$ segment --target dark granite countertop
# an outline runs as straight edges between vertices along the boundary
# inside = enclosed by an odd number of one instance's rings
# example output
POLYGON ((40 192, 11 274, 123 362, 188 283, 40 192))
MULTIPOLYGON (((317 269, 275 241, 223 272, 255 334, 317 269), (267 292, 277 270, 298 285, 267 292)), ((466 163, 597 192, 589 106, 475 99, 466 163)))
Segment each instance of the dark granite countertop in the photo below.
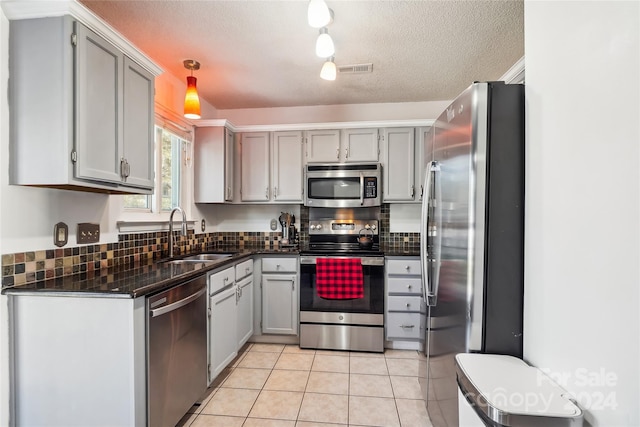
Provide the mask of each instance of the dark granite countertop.
MULTIPOLYGON (((135 298, 158 292, 167 289, 180 283, 211 271, 221 268, 253 255, 281 254, 298 255, 298 248, 289 248, 274 250, 267 249, 243 250, 231 250, 221 251, 217 253, 234 253, 231 257, 206 262, 170 263, 168 259, 152 261, 135 267, 122 266, 99 270, 91 273, 83 273, 6 288, 2 290, 2 294, 13 295, 24 295, 28 294, 66 296, 112 297, 121 298, 135 298)), ((176 257, 173 259, 179 259, 196 253, 176 257)))
MULTIPOLYGON (((103 269, 90 273, 83 273, 6 288, 2 290, 2 294, 13 295, 24 295, 29 294, 65 296, 78 296, 136 298, 161 291, 208 272, 225 267, 245 258, 255 255, 299 255, 299 248, 269 249, 243 249, 239 250, 229 248, 218 253, 233 253, 231 257, 206 262, 170 263, 168 259, 157 261, 150 261, 146 264, 133 267, 123 266, 103 269)), ((386 256, 419 256, 419 251, 411 250, 404 251, 387 248, 384 252, 386 256)), ((173 259, 179 259, 192 254, 187 254, 173 259)))

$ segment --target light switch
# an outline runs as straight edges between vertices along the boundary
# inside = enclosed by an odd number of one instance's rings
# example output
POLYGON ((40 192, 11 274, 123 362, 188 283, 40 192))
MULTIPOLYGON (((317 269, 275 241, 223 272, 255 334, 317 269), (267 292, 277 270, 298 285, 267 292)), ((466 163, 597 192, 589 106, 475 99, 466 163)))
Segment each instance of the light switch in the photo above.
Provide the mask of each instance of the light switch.
POLYGON ((100 230, 100 224, 88 223, 79 223, 77 233, 77 243, 80 244, 96 243, 99 242, 100 230))

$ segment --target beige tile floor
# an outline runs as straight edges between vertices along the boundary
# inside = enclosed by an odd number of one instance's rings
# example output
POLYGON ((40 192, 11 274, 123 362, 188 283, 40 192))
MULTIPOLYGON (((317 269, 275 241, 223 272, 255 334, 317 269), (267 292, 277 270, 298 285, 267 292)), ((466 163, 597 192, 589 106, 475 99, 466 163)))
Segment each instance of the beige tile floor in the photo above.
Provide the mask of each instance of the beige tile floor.
POLYGON ((416 351, 388 350, 383 354, 312 350, 301 349, 296 345, 260 344, 247 344, 229 367, 218 376, 203 398, 179 423, 179 427, 335 427, 339 426, 424 427, 431 426, 421 395, 417 377, 420 354, 416 351))

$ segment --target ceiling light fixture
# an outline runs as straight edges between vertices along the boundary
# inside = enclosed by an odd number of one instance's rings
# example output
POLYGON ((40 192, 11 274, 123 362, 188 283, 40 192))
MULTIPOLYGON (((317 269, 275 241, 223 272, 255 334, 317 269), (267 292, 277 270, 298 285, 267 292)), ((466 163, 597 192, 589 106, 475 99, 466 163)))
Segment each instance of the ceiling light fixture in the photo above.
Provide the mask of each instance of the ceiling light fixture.
POLYGON ((333 56, 329 58, 328 57, 322 68, 320 73, 320 77, 325 80, 333 81, 336 79, 337 71, 336 65, 334 61, 334 57, 333 56))
POLYGON ((327 27, 324 27, 319 30, 319 35, 316 42, 316 56, 323 58, 327 58, 333 56, 335 52, 335 49, 333 41, 331 37, 328 33, 327 27))
POLYGON ((311 27, 318 28, 324 27, 330 23, 332 19, 332 14, 325 1, 323 0, 310 0, 308 7, 308 23, 311 27))
POLYGON ((200 110, 200 103, 196 85, 197 80, 193 75, 193 70, 199 70, 200 66, 200 63, 194 60, 184 60, 183 63, 185 68, 191 71, 191 75, 187 77, 187 87, 184 104, 184 116, 189 119, 201 119, 200 110))

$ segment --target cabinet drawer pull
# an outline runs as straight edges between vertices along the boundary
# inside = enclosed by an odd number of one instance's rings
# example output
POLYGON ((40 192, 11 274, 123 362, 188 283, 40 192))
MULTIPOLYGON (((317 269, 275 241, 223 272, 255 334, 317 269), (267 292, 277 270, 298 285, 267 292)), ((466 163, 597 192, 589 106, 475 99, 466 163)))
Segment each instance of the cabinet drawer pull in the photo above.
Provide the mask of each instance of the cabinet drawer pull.
POLYGON ((409 308, 410 308, 410 303, 406 303, 406 307, 409 308))
POLYGON ((410 289, 408 290, 412 289, 412 285, 407 285, 407 289, 410 289))
POLYGON ((401 325, 400 327, 403 329, 411 329, 415 327, 415 325, 401 325))

